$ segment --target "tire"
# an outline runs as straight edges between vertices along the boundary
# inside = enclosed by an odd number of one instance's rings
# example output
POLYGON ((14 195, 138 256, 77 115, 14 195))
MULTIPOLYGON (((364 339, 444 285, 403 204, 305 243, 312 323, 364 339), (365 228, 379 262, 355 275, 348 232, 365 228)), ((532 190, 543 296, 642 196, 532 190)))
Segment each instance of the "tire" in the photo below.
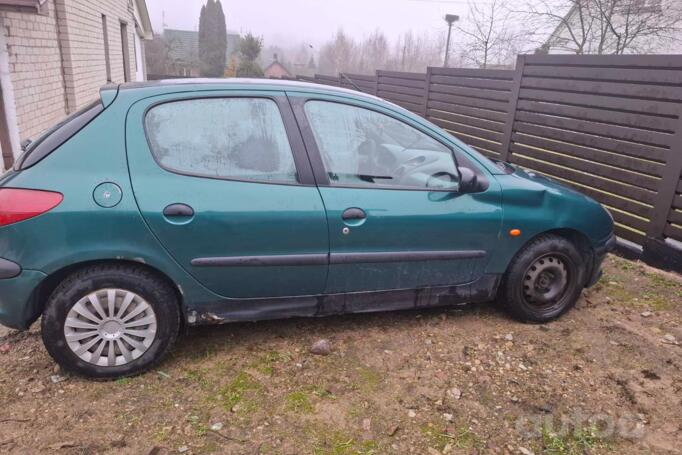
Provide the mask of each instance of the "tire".
POLYGON ((54 360, 65 370, 83 376, 96 379, 110 379, 138 375, 152 368, 168 353, 178 336, 181 316, 178 299, 173 289, 154 273, 142 267, 131 265, 98 265, 85 268, 69 276, 57 287, 48 300, 42 316, 42 336, 45 347, 54 360))
POLYGON ((575 305, 586 282, 584 260, 576 246, 566 239, 555 235, 545 234, 534 239, 521 250, 511 262, 502 284, 500 299, 513 317, 524 322, 542 323, 556 319, 575 305))

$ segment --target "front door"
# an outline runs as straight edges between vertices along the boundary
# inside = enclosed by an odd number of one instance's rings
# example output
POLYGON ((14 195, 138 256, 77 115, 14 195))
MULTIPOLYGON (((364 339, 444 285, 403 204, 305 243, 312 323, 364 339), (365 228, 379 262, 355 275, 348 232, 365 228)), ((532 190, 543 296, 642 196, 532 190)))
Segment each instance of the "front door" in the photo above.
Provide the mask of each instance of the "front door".
POLYGON ((466 284, 480 277, 496 243, 501 223, 500 192, 496 182, 491 177, 488 189, 476 194, 462 194, 459 190, 459 172, 452 146, 426 130, 408 117, 380 106, 333 96, 310 99, 289 92, 290 99, 302 130, 327 212, 330 237, 330 268, 327 293, 405 289, 466 284))
POLYGON ((325 212, 290 106, 282 92, 221 91, 168 95, 141 100, 130 108, 127 123, 127 149, 134 192, 143 217, 163 245, 186 270, 205 286, 221 296, 238 299, 294 296, 319 294, 324 291, 328 268, 328 232, 325 212))

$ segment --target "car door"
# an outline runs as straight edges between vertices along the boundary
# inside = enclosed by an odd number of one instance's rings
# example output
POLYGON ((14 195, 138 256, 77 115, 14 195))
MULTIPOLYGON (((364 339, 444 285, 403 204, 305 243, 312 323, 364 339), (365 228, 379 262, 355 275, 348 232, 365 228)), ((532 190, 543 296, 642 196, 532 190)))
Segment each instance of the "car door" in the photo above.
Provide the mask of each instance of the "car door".
POLYGON ((500 190, 492 176, 488 176, 460 151, 461 159, 484 179, 488 179, 487 190, 468 195, 459 191, 459 173, 452 146, 407 116, 381 105, 337 96, 306 97, 302 94, 288 93, 304 137, 327 213, 330 233, 330 270, 326 291, 330 293, 362 291, 373 291, 456 285, 472 282, 482 275, 497 242, 501 223, 500 190))
POLYGON ((130 108, 127 121, 127 148, 131 178, 136 199, 143 217, 159 240, 183 268, 209 289, 224 297, 237 299, 313 295, 324 292, 328 268, 328 234, 325 211, 289 104, 284 94, 276 91, 226 91, 163 95, 139 101, 130 108))

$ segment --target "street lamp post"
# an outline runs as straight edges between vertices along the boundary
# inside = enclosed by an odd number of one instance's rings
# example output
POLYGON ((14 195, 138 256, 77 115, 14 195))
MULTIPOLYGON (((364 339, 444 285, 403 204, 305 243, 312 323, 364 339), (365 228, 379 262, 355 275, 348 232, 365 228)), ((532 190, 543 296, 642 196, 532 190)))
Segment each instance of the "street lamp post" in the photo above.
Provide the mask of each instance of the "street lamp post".
POLYGON ((448 24, 448 31, 446 47, 444 62, 444 67, 448 67, 449 57, 450 52, 451 32, 453 23, 459 21, 459 15, 448 14, 445 16, 445 20, 448 24))

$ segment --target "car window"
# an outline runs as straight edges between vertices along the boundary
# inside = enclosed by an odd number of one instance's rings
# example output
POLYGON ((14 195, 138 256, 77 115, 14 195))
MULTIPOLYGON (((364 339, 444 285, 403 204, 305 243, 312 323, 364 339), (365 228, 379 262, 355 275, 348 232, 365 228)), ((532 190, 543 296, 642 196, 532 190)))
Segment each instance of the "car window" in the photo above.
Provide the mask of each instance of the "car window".
POLYGON ((279 109, 273 100, 260 98, 211 98, 176 101, 158 105, 149 110, 145 119, 146 130, 152 153, 159 164, 168 170, 191 175, 231 179, 282 182, 297 182, 297 176, 291 148, 279 109))
POLYGON ((19 158, 15 164, 15 169, 20 170, 24 170, 38 163, 79 132, 104 110, 101 100, 96 100, 70 115, 60 122, 47 130, 38 137, 35 141, 25 140, 22 147, 26 150, 19 158))
POLYGON ((364 108, 339 103, 323 101, 308 101, 305 106, 305 112, 312 129, 327 172, 332 185, 343 185, 382 186, 424 189, 458 190, 459 176, 451 149, 418 130, 389 116, 364 108))

